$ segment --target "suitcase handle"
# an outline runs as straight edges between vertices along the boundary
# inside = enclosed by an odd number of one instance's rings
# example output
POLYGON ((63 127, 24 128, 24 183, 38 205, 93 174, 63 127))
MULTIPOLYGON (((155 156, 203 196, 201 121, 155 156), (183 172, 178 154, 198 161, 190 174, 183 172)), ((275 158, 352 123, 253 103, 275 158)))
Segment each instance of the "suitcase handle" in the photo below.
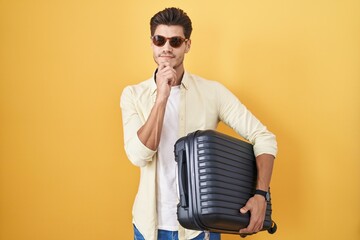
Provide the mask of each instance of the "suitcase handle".
POLYGON ((185 189, 185 188, 187 185, 186 163, 186 157, 185 155, 186 153, 183 149, 178 155, 178 171, 179 183, 179 187, 180 203, 179 203, 181 207, 187 207, 187 195, 185 189))

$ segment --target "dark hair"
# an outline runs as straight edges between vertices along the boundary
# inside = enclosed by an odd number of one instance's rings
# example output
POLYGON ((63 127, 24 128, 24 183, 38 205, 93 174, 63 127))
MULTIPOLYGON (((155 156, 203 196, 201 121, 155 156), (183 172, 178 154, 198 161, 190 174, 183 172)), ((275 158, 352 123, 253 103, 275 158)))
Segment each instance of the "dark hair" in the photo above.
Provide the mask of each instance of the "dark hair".
POLYGON ((173 8, 166 8, 163 10, 157 13, 151 18, 150 23, 151 36, 153 36, 158 25, 166 25, 170 26, 174 25, 178 25, 183 27, 185 38, 189 39, 192 31, 192 24, 190 19, 186 13, 182 10, 181 9, 172 7, 173 8))

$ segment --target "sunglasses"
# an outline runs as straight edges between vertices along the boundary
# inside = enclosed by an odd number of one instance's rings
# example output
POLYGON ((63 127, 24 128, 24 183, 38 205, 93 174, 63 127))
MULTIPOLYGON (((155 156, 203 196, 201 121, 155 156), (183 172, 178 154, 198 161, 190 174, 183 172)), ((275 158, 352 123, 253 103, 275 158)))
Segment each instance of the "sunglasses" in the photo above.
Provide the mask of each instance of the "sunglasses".
POLYGON ((155 35, 151 37, 152 41, 154 45, 160 47, 164 46, 168 39, 171 47, 175 48, 179 48, 183 43, 184 42, 188 41, 190 39, 186 39, 179 36, 176 36, 168 38, 165 37, 160 35, 155 35))

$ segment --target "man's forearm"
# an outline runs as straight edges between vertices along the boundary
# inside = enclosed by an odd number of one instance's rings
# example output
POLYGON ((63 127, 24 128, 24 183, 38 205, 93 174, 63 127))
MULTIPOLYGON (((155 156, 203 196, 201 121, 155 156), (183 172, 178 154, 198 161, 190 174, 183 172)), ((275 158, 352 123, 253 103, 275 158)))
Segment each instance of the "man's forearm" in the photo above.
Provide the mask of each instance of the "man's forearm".
POLYGON ((262 154, 256 157, 256 162, 258 171, 257 182, 256 188, 264 191, 268 191, 271 179, 274 161, 275 157, 273 155, 269 154, 262 154))
POLYGON ((156 150, 158 147, 160 140, 164 117, 166 106, 166 101, 160 101, 155 103, 154 107, 152 109, 148 119, 143 126, 139 129, 137 133, 140 140, 145 146, 152 150, 156 150))

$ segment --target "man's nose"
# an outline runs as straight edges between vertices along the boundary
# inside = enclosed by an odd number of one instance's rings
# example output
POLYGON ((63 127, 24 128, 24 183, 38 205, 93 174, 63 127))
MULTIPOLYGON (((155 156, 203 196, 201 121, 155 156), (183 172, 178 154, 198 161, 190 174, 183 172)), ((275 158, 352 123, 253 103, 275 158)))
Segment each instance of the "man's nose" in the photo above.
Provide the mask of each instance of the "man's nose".
POLYGON ((163 47, 164 52, 165 51, 172 52, 173 50, 173 49, 170 44, 170 41, 168 40, 167 39, 164 46, 163 47))

